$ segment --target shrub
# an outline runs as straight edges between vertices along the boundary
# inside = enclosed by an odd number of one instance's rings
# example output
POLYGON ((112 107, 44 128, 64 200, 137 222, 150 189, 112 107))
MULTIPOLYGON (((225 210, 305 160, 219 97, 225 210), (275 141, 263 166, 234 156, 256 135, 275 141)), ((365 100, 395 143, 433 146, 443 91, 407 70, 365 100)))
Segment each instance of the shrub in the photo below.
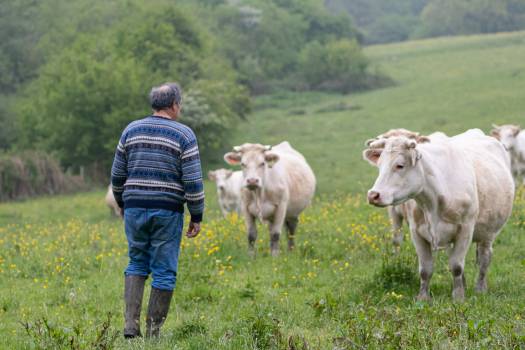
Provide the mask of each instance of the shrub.
POLYGON ((69 192, 79 188, 83 188, 83 184, 80 179, 64 174, 57 161, 49 155, 41 152, 27 151, 17 155, 11 155, 5 154, 0 156, 0 201, 19 199, 40 195, 49 195, 69 192))
POLYGON ((326 45, 316 41, 309 44, 302 50, 300 57, 300 71, 311 89, 315 89, 346 92, 365 88, 366 86, 369 62, 362 52, 356 40, 342 39, 328 42, 326 45))

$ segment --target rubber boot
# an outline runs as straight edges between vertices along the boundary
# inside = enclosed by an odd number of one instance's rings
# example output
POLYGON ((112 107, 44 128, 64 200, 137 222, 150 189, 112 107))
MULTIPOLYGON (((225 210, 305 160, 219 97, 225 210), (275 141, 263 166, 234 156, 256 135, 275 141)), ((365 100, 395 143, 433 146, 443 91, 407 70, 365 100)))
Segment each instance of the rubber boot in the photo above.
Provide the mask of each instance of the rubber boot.
POLYGON ((173 292, 172 290, 163 290, 152 288, 149 301, 146 324, 147 329, 146 334, 147 337, 159 337, 160 329, 164 323, 168 313, 170 304, 172 298, 173 292))
POLYGON ((124 294, 125 304, 125 319, 124 338, 130 338, 139 337, 141 336, 140 327, 140 316, 145 282, 146 276, 130 275, 125 276, 125 290, 124 294))

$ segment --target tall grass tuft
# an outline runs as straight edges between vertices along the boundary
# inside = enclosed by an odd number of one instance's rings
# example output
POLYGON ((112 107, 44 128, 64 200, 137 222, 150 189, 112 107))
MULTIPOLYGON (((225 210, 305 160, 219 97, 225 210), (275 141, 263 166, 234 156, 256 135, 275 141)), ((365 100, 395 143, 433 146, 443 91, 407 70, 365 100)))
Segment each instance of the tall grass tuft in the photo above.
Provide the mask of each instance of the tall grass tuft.
POLYGON ((52 157, 46 153, 35 151, 26 151, 19 154, 0 154, 0 201, 23 199, 40 195, 51 195, 71 192, 75 190, 84 188, 83 182, 80 178, 64 174, 58 162, 52 157))

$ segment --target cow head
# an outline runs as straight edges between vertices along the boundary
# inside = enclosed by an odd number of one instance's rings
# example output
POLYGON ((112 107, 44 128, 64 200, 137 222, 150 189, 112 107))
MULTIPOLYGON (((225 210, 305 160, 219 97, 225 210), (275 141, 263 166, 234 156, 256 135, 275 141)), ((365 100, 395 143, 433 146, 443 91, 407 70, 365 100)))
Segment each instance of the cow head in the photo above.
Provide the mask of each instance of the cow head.
POLYGON ((243 173, 243 187, 244 187, 250 190, 257 190, 263 188, 265 184, 267 170, 272 167, 275 163, 279 161, 279 156, 275 152, 271 151, 271 146, 266 146, 259 144, 253 144, 247 143, 240 146, 234 147, 233 152, 226 153, 224 156, 226 162, 231 165, 240 165, 243 173))
POLYGON ((232 170, 224 169, 216 169, 218 170, 210 171, 208 173, 208 178, 216 183, 217 189, 220 193, 224 192, 227 186, 226 185, 227 181, 229 180, 233 173, 233 171, 232 170))
POLYGON ((517 125, 504 125, 500 126, 493 124, 493 130, 491 130, 491 135, 500 141, 505 147, 508 151, 512 151, 514 149, 516 142, 516 138, 521 131, 521 127, 517 125))
POLYGON ((394 137, 404 137, 415 140, 418 143, 423 143, 430 142, 429 137, 419 134, 421 133, 411 131, 403 128, 396 129, 391 129, 386 132, 366 141, 364 145, 368 146, 377 141, 394 137))
POLYGON ((420 165, 421 154, 417 148, 418 143, 414 139, 410 139, 405 137, 392 137, 392 138, 376 140, 370 144, 368 149, 363 152, 363 158, 379 168, 379 175, 375 182, 374 186, 368 192, 368 200, 370 204, 381 207, 400 204, 413 197, 421 191, 423 186, 424 178, 422 169, 420 165))

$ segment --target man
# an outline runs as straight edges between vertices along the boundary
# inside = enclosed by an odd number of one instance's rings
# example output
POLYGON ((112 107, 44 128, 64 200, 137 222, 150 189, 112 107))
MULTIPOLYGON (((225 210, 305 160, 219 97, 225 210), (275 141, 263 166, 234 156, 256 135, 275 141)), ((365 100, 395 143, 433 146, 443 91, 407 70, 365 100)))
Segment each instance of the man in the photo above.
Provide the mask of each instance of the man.
POLYGON ((176 280, 179 251, 182 236, 185 202, 191 215, 191 220, 186 236, 192 238, 199 234, 204 208, 204 196, 201 167, 198 147, 195 135, 191 129, 177 121, 181 108, 181 89, 176 83, 166 83, 152 89, 149 96, 153 112, 151 116, 130 123, 123 132, 117 147, 111 173, 113 193, 118 204, 124 214, 125 230, 128 242, 129 254, 129 263, 125 272, 125 320, 124 337, 129 338, 140 336, 140 314, 145 281, 151 272, 153 280, 146 320, 146 336, 159 336, 159 331, 167 316, 176 280))

